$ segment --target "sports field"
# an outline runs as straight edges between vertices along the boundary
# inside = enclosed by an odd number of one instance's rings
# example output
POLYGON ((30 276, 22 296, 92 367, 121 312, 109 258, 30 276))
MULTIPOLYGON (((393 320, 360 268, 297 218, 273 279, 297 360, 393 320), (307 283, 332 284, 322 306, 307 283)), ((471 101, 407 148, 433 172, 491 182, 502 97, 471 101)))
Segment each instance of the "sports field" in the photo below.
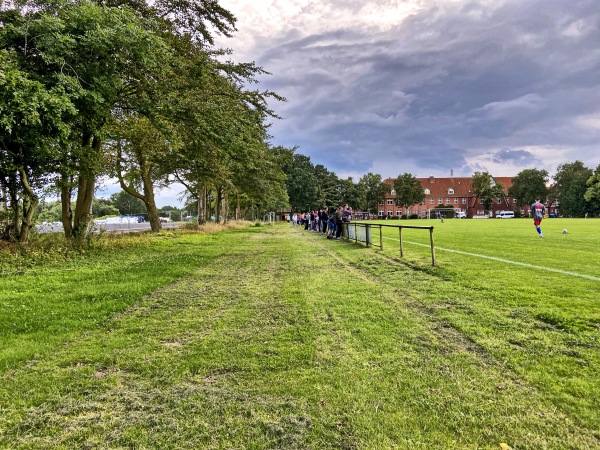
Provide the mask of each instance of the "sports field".
POLYGON ((0 281, 0 448, 76 448, 433 449, 499 449, 503 443, 514 449, 598 449, 600 445, 600 297, 600 220, 544 220, 544 239, 539 239, 529 219, 448 220, 444 221, 384 221, 388 224, 433 225, 438 266, 431 268, 427 231, 405 230, 405 258, 400 259, 396 231, 387 231, 383 251, 325 237, 280 223, 272 227, 247 226, 211 234, 163 233, 157 236, 104 237, 84 254, 48 261, 50 250, 33 254, 0 281))

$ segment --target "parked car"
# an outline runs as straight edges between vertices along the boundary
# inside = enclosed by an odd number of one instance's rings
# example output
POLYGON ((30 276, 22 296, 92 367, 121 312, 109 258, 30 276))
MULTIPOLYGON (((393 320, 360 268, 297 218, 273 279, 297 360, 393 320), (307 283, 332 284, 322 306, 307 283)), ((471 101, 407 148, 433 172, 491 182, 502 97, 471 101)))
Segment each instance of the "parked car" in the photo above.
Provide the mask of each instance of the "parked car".
POLYGON ((160 217, 160 222, 165 223, 169 223, 171 222, 171 218, 167 217, 160 217))
POLYGON ((460 211, 456 211, 454 215, 455 218, 466 218, 467 216, 465 212, 460 211))
POLYGON ((507 218, 514 218, 515 216, 514 211, 501 211, 496 214, 496 218, 506 219, 507 218))

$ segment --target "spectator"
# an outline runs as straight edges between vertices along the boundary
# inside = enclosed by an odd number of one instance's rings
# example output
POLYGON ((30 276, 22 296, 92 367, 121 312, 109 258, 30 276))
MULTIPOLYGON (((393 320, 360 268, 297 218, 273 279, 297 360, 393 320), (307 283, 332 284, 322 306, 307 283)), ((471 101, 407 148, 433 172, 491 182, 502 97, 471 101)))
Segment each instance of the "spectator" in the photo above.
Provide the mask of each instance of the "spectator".
POLYGON ((335 236, 338 241, 341 237, 342 231, 343 225, 342 227, 343 219, 343 207, 339 206, 335 214, 336 218, 335 222, 336 226, 336 232, 335 236))

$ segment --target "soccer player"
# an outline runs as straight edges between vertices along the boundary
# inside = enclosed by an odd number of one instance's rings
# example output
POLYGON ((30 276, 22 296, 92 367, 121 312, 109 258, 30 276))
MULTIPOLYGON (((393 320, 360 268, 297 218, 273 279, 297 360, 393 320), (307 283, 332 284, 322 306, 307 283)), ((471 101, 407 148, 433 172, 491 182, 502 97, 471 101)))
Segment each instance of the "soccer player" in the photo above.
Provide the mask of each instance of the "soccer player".
POLYGON ((535 202, 531 205, 530 209, 533 216, 535 226, 540 238, 543 238, 543 234, 541 228, 541 222, 544 217, 546 208, 540 201, 540 198, 536 198, 535 202))

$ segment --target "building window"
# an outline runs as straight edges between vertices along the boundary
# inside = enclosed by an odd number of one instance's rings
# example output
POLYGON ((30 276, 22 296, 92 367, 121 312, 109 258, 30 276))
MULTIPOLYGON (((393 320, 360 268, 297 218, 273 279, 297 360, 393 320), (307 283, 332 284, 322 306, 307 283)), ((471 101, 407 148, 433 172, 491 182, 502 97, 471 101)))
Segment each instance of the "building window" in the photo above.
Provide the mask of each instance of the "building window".
POLYGON ((454 198, 453 201, 454 204, 458 204, 458 198, 454 198))
POLYGON ((466 204, 466 198, 462 198, 461 201, 462 204, 466 204))
POLYGON ((482 205, 483 205, 483 203, 482 199, 479 199, 479 204, 482 205))
POLYGON ((434 200, 432 197, 430 200, 430 204, 433 205, 434 205, 434 200))
POLYGON ((387 212, 387 215, 391 217, 393 214, 393 210, 392 212, 391 210, 387 212))
POLYGON ((384 216, 384 212, 383 210, 379 210, 378 213, 379 216, 384 216))
POLYGON ((402 210, 397 210, 396 213, 397 216, 401 216, 402 214, 402 210))
POLYGON ((446 198, 446 204, 450 204, 450 198, 446 198))
POLYGON ((448 194, 451 195, 455 194, 454 193, 454 189, 450 188, 448 190, 448 194))
POLYGON ((393 205, 393 199, 387 199, 387 205, 393 205))
POLYGON ((517 199, 515 198, 512 199, 513 203, 517 204, 515 203, 517 203, 517 199))
POLYGON ((497 203, 498 205, 502 204, 502 202, 501 198, 497 198, 497 203))
POLYGON ((396 192, 393 188, 390 193, 392 195, 396 195, 396 192))
POLYGON ((430 194, 430 190, 429 189, 425 189, 424 191, 425 195, 429 195, 430 194))
POLYGON ((438 205, 439 205, 443 204, 443 200, 442 198, 438 198, 438 205))

